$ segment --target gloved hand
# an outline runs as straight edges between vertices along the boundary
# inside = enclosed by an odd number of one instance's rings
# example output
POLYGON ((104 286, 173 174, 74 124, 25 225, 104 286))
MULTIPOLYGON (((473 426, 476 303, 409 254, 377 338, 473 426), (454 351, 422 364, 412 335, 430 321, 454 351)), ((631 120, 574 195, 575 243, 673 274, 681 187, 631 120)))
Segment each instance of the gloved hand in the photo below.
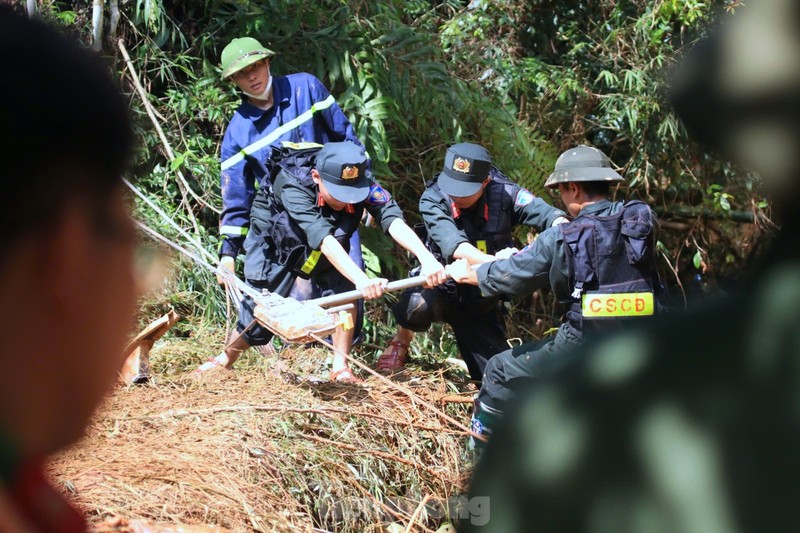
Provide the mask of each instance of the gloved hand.
POLYGON ((519 251, 516 247, 509 247, 495 253, 496 259, 500 260, 507 259, 519 251))
MULTIPOLYGON (((225 269, 229 271, 235 275, 235 258, 231 256, 221 256, 219 267, 225 269)), ((225 285, 226 281, 225 277, 218 273, 216 277, 217 277, 217 282, 221 285, 225 285)))
POLYGON ((446 267, 447 272, 454 281, 461 283, 466 282, 469 280, 472 270, 468 262, 464 259, 460 259, 453 262, 446 267))

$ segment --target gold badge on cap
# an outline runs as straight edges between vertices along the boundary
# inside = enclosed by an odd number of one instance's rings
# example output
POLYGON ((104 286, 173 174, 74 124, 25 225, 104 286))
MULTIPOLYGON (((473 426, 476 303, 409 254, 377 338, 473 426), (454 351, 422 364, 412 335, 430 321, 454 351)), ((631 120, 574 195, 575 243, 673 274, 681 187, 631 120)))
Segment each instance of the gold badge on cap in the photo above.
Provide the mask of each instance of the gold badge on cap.
POLYGON ((343 180, 350 180, 358 178, 359 172, 358 167, 354 166, 345 166, 342 170, 342 176, 341 176, 343 180))
POLYGON ((466 159, 459 157, 454 160, 452 168, 457 171, 463 173, 470 173, 470 162, 466 159))

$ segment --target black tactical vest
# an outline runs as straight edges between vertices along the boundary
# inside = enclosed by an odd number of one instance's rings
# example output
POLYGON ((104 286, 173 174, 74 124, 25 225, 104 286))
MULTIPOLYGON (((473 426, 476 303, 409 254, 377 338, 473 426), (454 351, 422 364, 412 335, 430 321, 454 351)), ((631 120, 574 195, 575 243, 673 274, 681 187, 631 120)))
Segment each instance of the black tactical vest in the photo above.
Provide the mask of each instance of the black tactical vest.
POLYGON ((606 216, 580 216, 571 222, 561 225, 569 268, 573 302, 567 313, 567 322, 576 335, 582 336, 583 332, 595 329, 602 329, 628 322, 633 319, 652 315, 661 307, 660 300, 663 292, 655 264, 655 248, 654 223, 649 206, 641 201, 631 201, 624 204, 619 212, 606 216))
MULTIPOLYGON (((313 272, 317 273, 332 268, 329 262, 320 252, 309 247, 302 232, 274 194, 272 187, 279 173, 285 173, 310 190, 317 192, 311 173, 315 165, 316 155, 323 146, 311 143, 299 144, 285 143, 280 147, 273 147, 272 152, 266 163, 262 165, 263 179, 254 199, 251 211, 251 231, 255 228, 263 228, 264 237, 273 254, 274 259, 281 265, 291 265, 297 275, 307 279, 313 272)), ((363 210, 362 206, 354 206, 355 213, 337 212, 334 237, 349 253, 350 239, 358 228, 363 210)))
MULTIPOLYGON (((448 203, 457 226, 464 230, 471 244, 484 253, 493 254, 505 248, 513 246, 512 230, 513 226, 513 213, 516 190, 516 186, 500 171, 493 166, 490 171, 490 181, 484 191, 483 198, 478 202, 484 206, 484 212, 473 214, 469 216, 462 215, 456 218, 458 211, 450 197, 438 187, 435 180, 428 185, 438 192, 448 203)), ((444 263, 444 259, 438 246, 432 239, 424 238, 425 245, 444 263)))

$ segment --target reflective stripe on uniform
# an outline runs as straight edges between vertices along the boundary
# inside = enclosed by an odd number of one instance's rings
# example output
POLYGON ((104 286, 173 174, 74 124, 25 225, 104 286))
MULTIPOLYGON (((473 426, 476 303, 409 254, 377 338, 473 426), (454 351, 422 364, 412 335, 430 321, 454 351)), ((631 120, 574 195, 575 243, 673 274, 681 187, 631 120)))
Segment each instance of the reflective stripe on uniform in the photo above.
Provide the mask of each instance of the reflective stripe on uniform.
POLYGON ((483 253, 488 253, 488 251, 487 244, 485 240, 478 240, 477 242, 476 240, 476 245, 477 249, 483 253))
POLYGON ((222 226, 220 229, 220 235, 240 236, 244 236, 248 234, 249 228, 245 227, 229 226, 222 226))
POLYGON ((654 294, 650 292, 641 292, 637 293, 585 293, 582 298, 581 311, 584 318, 604 318, 627 317, 650 316, 654 314, 654 294))
POLYGON ((309 109, 292 120, 275 129, 269 134, 244 148, 223 162, 221 168, 225 170, 243 160, 245 156, 257 151, 273 142, 281 136, 313 118, 314 113, 328 108, 336 102, 333 96, 329 95, 324 101, 313 104, 309 109))
POLYGON ((289 148, 295 150, 300 150, 316 148, 321 148, 325 145, 319 143, 311 142, 300 142, 298 143, 290 141, 282 141, 281 146, 285 148, 289 148))
POLYGON ((313 270, 317 264, 321 255, 320 251, 315 250, 311 252, 311 253, 300 269, 304 274, 310 274, 313 270))

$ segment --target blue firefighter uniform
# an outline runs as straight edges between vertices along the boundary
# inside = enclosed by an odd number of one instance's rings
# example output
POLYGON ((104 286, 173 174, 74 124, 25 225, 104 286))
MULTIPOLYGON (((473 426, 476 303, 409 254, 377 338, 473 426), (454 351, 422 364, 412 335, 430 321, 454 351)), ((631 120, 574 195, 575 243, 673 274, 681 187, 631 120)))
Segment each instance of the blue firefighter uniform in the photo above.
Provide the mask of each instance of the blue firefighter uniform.
POLYGON ((255 193, 255 184, 263 185, 264 175, 260 164, 267 160, 273 146, 278 146, 283 141, 299 143, 306 142, 323 143, 347 140, 361 146, 352 126, 332 96, 317 78, 307 73, 298 73, 285 76, 278 76, 273 79, 273 107, 265 111, 244 100, 236 111, 225 132, 221 149, 221 192, 223 200, 223 209, 220 221, 220 232, 224 239, 220 254, 236 256, 241 249, 250 224, 250 211, 255 193))
MULTIPOLYGON (((220 218, 220 233, 223 240, 219 255, 236 257, 242 248, 250 226, 250 213, 257 187, 265 186, 264 164, 274 147, 285 141, 297 143, 310 142, 322 144, 334 141, 349 141, 361 146, 352 126, 333 97, 317 78, 307 73, 297 73, 273 77, 272 85, 274 106, 265 111, 251 104, 244 98, 227 127, 221 147, 221 190, 223 209, 220 218)), ((357 264, 363 267, 358 232, 351 237, 350 255, 357 264)), ((364 302, 359 302, 356 335, 360 329, 364 302)))

